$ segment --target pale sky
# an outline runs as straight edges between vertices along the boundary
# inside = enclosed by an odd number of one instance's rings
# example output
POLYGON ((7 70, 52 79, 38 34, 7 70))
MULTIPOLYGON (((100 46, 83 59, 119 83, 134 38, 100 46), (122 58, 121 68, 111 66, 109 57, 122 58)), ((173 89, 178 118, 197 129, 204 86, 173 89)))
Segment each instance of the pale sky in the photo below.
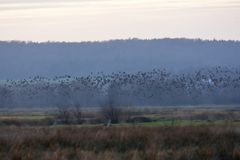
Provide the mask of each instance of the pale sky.
POLYGON ((21 40, 44 41, 90 41, 99 40, 120 39, 133 38, 133 37, 146 39, 171 37, 169 38, 181 38, 179 37, 209 39, 240 40, 240 0, 149 0, 61 0, 0 0, 0 40, 21 40))

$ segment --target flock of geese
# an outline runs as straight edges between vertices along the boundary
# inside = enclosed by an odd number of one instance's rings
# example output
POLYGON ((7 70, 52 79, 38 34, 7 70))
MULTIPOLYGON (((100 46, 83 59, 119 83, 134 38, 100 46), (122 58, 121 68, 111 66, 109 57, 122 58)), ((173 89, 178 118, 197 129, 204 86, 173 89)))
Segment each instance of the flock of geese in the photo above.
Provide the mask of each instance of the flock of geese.
POLYGON ((68 75, 51 78, 47 78, 38 76, 32 78, 20 80, 10 80, 0 83, 0 107, 5 106, 19 106, 23 105, 28 106, 60 106, 67 105, 98 106, 104 103, 107 99, 111 98, 115 105, 119 105, 123 106, 128 105, 178 105, 191 104, 214 103, 240 103, 240 70, 235 68, 219 67, 211 68, 200 69, 196 71, 190 71, 182 73, 172 73, 162 69, 155 69, 149 72, 145 72, 141 71, 134 73, 119 72, 110 74, 105 74, 102 72, 95 74, 91 73, 89 76, 73 77, 68 75))

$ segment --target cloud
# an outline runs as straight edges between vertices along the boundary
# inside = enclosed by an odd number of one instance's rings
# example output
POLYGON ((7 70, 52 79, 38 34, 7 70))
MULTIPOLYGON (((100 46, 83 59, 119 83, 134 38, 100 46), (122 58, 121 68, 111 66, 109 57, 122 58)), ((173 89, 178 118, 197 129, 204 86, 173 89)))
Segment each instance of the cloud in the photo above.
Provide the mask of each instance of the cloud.
POLYGON ((50 0, 52 1, 46 0, 7 0, 9 1, 4 0, 0 0, 0 11, 13 10, 21 10, 30 9, 49 8, 55 8, 64 7, 66 8, 71 7, 78 6, 95 3, 106 3, 112 0, 70 0, 66 1, 62 0, 50 0))
POLYGON ((61 0, 50 0, 52 1, 46 0, 7 0, 9 1, 4 0, 0 0, 0 11, 13 10, 39 9, 40 8, 60 8, 79 7, 89 5, 95 5, 101 7, 107 6, 111 6, 115 8, 119 7, 121 10, 123 7, 128 8, 139 8, 139 6, 142 6, 142 8, 155 8, 163 9, 190 8, 233 8, 240 7, 240 0, 200 0, 193 0, 195 1, 189 0, 180 0, 182 1, 176 0, 67 0, 69 1, 61 0))
POLYGON ((142 38, 151 37, 176 37, 205 38, 210 39, 214 38, 223 39, 239 39, 240 35, 239 31, 240 21, 240 0, 0 0, 0 39, 7 40, 18 39, 43 41, 50 40, 66 40, 70 41, 77 40, 98 40, 118 38, 138 37, 142 38))

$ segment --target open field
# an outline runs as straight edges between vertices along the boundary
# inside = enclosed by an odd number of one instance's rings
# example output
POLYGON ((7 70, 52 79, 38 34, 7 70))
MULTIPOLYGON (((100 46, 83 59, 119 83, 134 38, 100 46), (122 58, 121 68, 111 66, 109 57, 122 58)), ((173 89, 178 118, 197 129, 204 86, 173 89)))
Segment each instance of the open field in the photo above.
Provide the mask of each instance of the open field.
MULTIPOLYGON (((121 113, 119 113, 120 125, 138 125, 151 126, 174 125, 208 125, 221 124, 223 125, 231 123, 234 124, 240 124, 240 105, 226 105, 216 106, 218 105, 210 106, 206 105, 204 106, 184 106, 176 107, 172 106, 168 107, 129 107, 121 108, 121 113)), ((54 125, 59 111, 58 108, 16 108, 10 109, 2 108, 0 111, 0 125, 2 126, 6 125, 29 126, 46 126, 50 126, 54 125)), ((105 121, 101 113, 101 108, 91 107, 93 108, 81 108, 81 118, 84 122, 80 125, 97 124, 102 125, 105 121)))
POLYGON ((56 127, 0 127, 0 159, 5 160, 34 160, 42 159, 47 160, 73 160, 77 159, 90 160, 158 160, 169 160, 176 159, 183 160, 187 159, 198 160, 231 160, 229 159, 239 160, 240 156, 240 130, 239 126, 232 125, 230 126, 203 126, 170 126, 146 127, 141 126, 135 127, 125 126, 114 126, 109 128, 96 126, 88 127, 76 127, 72 126, 56 127))
POLYGON ((194 106, 172 107, 131 107, 121 108, 120 120, 117 124, 113 124, 109 127, 102 125, 106 122, 101 114, 101 108, 81 108, 81 116, 82 120, 81 124, 57 124, 58 118, 58 109, 54 108, 46 109, 36 108, 0 109, 0 159, 5 160, 103 160, 194 160, 240 160, 240 107, 235 105, 230 106, 194 106))

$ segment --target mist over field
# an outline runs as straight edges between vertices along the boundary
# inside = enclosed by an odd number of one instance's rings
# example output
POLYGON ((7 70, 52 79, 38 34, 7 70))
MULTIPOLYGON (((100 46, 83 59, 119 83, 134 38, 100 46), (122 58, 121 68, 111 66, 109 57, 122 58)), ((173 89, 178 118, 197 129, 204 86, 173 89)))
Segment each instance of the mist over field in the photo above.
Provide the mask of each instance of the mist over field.
POLYGON ((2 82, 0 85, 0 90, 1 106, 7 106, 18 107, 23 106, 27 107, 40 106, 44 107, 57 106, 104 106, 107 102, 115 106, 140 106, 183 105, 218 104, 240 104, 240 65, 239 61, 240 57, 240 41, 214 41, 182 39, 158 39, 150 40, 130 39, 128 40, 118 40, 98 42, 85 42, 77 43, 55 42, 38 43, 30 42, 0 42, 0 73, 2 82))

